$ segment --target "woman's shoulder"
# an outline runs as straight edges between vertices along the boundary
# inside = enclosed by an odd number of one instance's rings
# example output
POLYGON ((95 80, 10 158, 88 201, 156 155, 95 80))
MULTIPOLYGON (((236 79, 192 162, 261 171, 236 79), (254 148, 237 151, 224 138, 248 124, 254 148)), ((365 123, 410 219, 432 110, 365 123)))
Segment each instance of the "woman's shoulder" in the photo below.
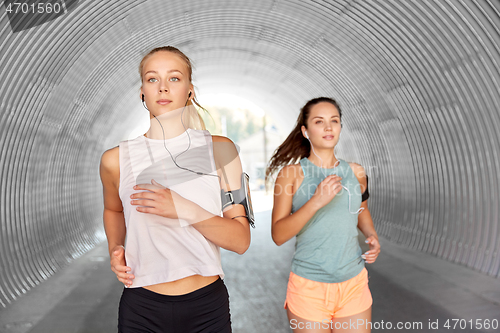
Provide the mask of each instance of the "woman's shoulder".
POLYGON ((234 145, 233 141, 230 139, 224 136, 218 135, 211 135, 212 137, 212 141, 215 142, 221 142, 232 143, 234 145))
POLYGON ((119 147, 117 146, 106 150, 103 154, 102 153, 100 165, 101 163, 101 169, 110 173, 114 173, 118 171, 119 173, 119 147))
POLYGON ((348 162, 349 165, 353 171, 354 174, 360 183, 364 183, 366 180, 366 176, 367 178, 366 172, 363 166, 357 163, 353 162, 348 162))
POLYGON ((355 173, 358 172, 363 173, 365 176, 365 170, 363 166, 358 163, 354 162, 347 162, 351 168, 355 173))
POLYGON ((216 161, 220 165, 226 165, 237 158, 239 154, 239 150, 232 140, 224 136, 212 135, 212 140, 214 157, 216 161))
POLYGON ((235 143, 230 139, 224 136, 216 135, 211 135, 214 149, 214 153, 226 153, 231 152, 232 154, 236 153, 236 155, 239 151, 239 150, 235 143))
POLYGON ((300 163, 295 163, 297 164, 290 164, 283 167, 278 173, 277 177, 279 178, 283 178, 291 180, 295 180, 296 178, 303 177, 303 171, 300 163))
POLYGON ((107 150, 103 153, 101 158, 101 162, 104 162, 108 164, 113 162, 114 160, 119 158, 119 146, 116 146, 107 150))

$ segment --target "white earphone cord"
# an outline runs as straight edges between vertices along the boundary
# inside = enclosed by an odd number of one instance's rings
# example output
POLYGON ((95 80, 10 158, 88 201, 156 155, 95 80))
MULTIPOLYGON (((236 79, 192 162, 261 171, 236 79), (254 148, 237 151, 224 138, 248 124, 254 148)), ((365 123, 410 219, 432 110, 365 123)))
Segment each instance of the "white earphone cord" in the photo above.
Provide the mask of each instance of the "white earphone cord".
MULTIPOLYGON (((186 103, 182 110, 181 115, 181 122, 186 133, 187 133, 188 139, 188 147, 184 151, 180 153, 174 158, 171 153, 168 149, 166 145, 165 138, 165 133, 163 127, 161 123, 153 113, 154 118, 158 121, 158 122, 162 130, 164 147, 166 149, 175 165, 179 168, 187 171, 195 173, 199 175, 204 175, 217 177, 220 181, 220 177, 218 174, 216 175, 199 172, 180 166, 177 164, 176 159, 182 154, 189 150, 191 143, 191 141, 189 133, 186 128, 183 121, 183 116, 184 110, 187 105, 188 101, 186 101, 186 103)), ((145 106, 143 100, 143 106, 149 111, 145 106)))
MULTIPOLYGON (((351 209, 351 195, 349 189, 345 186, 341 184, 342 188, 344 188, 348 193, 348 197, 349 213, 353 214, 357 214, 361 213, 364 209, 364 207, 359 208, 356 212, 352 212, 351 209)), ((321 163, 321 171, 324 177, 325 179, 326 177, 325 173, 324 175, 323 163, 322 159, 315 153, 312 143, 308 137, 307 138, 309 141, 314 155, 320 159, 321 163)), ((336 161, 340 164, 340 160, 336 161)))

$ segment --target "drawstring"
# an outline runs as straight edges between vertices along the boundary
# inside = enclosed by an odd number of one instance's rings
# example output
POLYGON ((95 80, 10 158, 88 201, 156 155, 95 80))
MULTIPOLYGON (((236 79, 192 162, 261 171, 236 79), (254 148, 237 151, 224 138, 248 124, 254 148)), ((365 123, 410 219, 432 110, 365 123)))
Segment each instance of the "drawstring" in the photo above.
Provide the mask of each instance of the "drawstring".
POLYGON ((330 292, 330 289, 331 283, 327 283, 327 288, 325 300, 325 307, 328 307, 330 295, 329 296, 330 292))

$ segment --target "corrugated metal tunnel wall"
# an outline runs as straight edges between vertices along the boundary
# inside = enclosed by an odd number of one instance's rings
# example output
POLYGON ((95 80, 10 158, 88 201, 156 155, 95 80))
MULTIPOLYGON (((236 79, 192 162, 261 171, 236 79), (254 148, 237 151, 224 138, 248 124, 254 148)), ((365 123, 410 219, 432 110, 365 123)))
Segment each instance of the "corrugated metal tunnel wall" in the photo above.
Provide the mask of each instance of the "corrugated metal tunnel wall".
POLYGON ((411 249, 424 251, 494 276, 500 277, 499 236, 499 192, 500 58, 500 2, 496 0, 412 0, 334 1, 308 0, 206 1, 180 0, 114 1, 79 1, 63 15, 47 23, 14 33, 3 5, 0 10, 0 148, 1 227, 0 232, 0 304, 4 306, 104 239, 102 224, 102 197, 98 171, 100 154, 126 137, 140 114, 138 62, 149 49, 162 45, 175 45, 191 57, 195 65, 194 81, 200 93, 226 92, 250 99, 269 113, 285 132, 290 130, 303 103, 312 97, 327 95, 339 99, 345 117, 341 151, 343 157, 363 164, 371 176, 371 211, 380 234, 411 249))

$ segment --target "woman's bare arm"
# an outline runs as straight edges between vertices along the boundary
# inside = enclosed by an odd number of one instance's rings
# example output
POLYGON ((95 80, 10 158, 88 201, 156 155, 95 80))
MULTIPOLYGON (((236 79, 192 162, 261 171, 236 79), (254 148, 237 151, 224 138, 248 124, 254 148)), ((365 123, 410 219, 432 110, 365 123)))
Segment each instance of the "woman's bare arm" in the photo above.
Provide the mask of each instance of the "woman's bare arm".
POLYGON ((134 276, 127 273, 131 269, 126 266, 124 246, 125 242, 126 230, 123 208, 118 192, 119 182, 119 151, 117 146, 103 153, 101 158, 100 171, 101 180, 103 187, 104 209, 103 218, 105 231, 108 242, 108 249, 110 256, 110 263, 112 271, 117 275, 118 280, 126 285, 130 285, 134 276))
MULTIPOLYGON (((370 250, 363 254, 366 263, 374 263, 380 252, 380 246, 378 238, 370 212, 368 208, 368 200, 361 202, 361 207, 365 209, 358 215, 358 227, 365 236, 366 238, 366 242, 369 244, 370 250)), ((361 165, 354 163, 350 163, 351 168, 352 168, 361 187, 361 192, 364 192, 367 187, 367 181, 366 174, 364 169, 361 165)))
MULTIPOLYGON (((223 217, 217 216, 213 216, 208 217, 207 213, 200 209, 193 211, 193 220, 202 222, 192 224, 196 229, 215 244, 223 248, 242 254, 248 249, 251 239, 250 229, 249 224, 244 207, 240 203, 226 208, 223 213, 223 217)), ((222 189, 226 191, 241 189, 241 183, 242 167, 238 152, 233 142, 228 138, 221 136, 212 136, 214 156, 220 178, 220 184, 222 189)))

